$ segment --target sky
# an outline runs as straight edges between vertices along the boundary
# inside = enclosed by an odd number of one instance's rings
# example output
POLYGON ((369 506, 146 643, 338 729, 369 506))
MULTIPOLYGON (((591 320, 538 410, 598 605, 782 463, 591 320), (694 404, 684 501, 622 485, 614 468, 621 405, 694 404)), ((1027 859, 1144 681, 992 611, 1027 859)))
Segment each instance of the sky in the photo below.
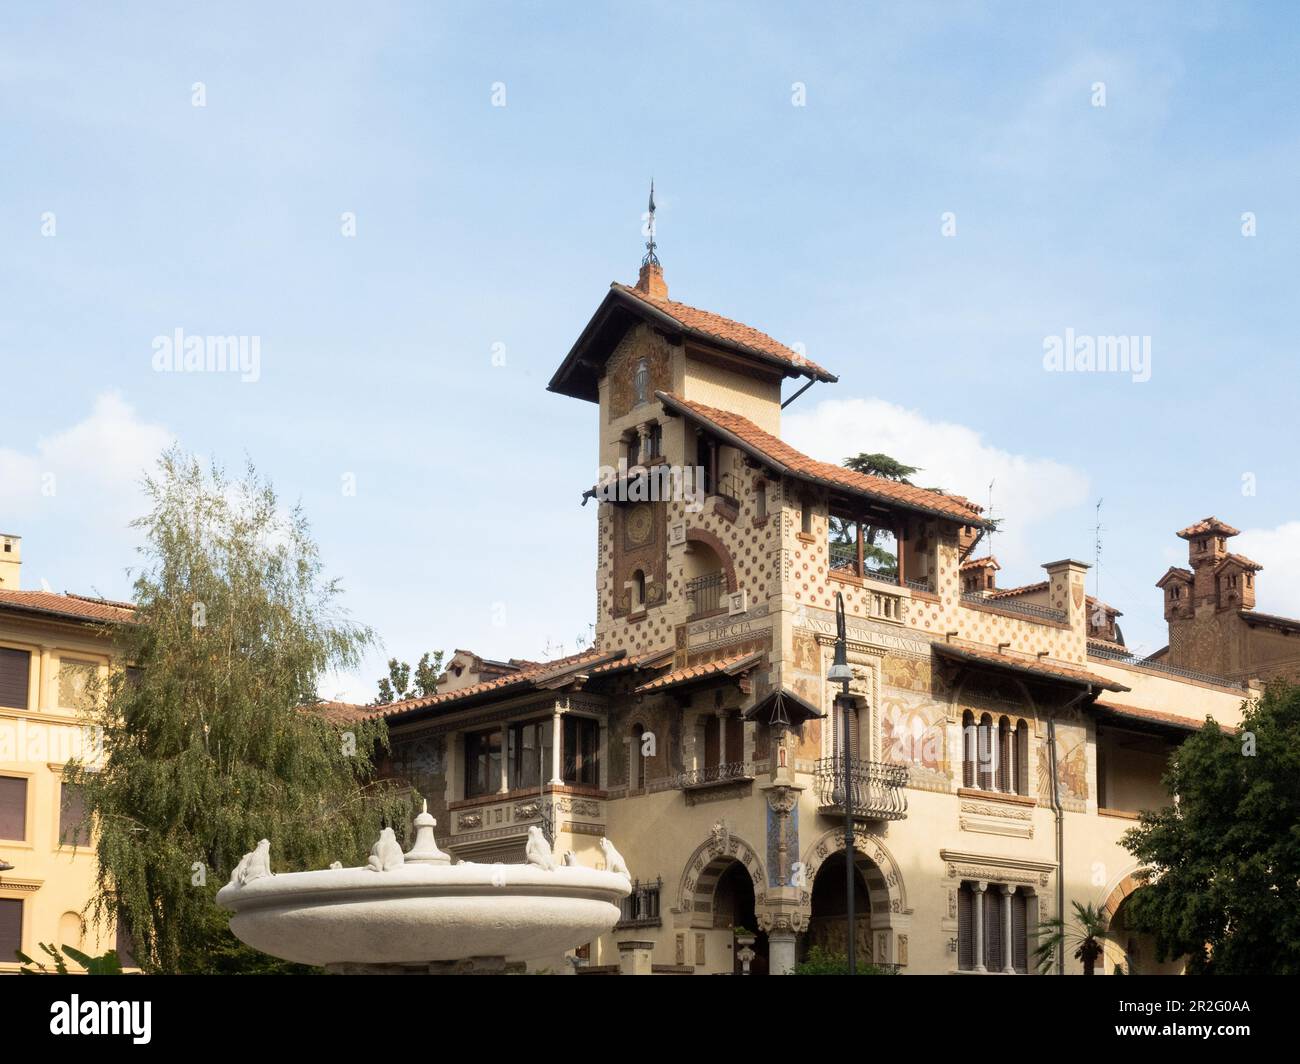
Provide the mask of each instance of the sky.
POLYGON ((1088 587, 1121 610, 1128 643, 1150 652, 1165 642, 1156 579, 1187 556, 1174 531, 1213 513, 1244 531, 1231 546, 1261 562, 1258 609, 1300 616, 1300 474, 1296 473, 1295 270, 1300 238, 1300 68, 1293 62, 1300 12, 1291 4, 1150 4, 370 3, 360 4, 8 4, 0 12, 0 531, 23 536, 23 586, 129 597, 140 477, 171 442, 237 472, 250 459, 288 503, 300 502, 353 618, 374 627, 384 643, 357 672, 327 677, 321 695, 369 700, 385 659, 463 647, 494 658, 570 652, 594 619, 595 509, 578 505, 596 470, 596 407, 544 389, 611 282, 636 280, 648 181, 655 178, 659 251, 672 297, 757 326, 839 374, 839 384, 818 384, 785 411, 785 438, 823 460, 878 450, 923 469, 916 479, 993 505, 1003 586, 1040 580, 1044 561, 1096 558, 1099 499, 1102 550, 1088 587), (182 336, 239 336, 258 344, 256 372, 159 371, 159 343, 182 336), (1150 359, 1105 372, 1045 362, 1051 344, 1125 336, 1150 359))

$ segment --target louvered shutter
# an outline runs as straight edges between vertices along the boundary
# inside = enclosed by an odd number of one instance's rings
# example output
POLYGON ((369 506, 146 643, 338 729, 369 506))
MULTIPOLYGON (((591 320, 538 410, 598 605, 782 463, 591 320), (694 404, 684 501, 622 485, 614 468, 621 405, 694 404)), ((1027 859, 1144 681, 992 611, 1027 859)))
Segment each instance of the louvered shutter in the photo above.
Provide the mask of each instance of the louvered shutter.
POLYGON ((22 948, 21 936, 23 917, 23 903, 21 899, 0 898, 0 962, 17 963, 16 951, 22 948))
POLYGON ((985 917, 984 924, 985 966, 988 970, 994 972, 1001 971, 1003 967, 1003 924, 1001 910, 1001 896, 991 884, 983 896, 985 917))
POLYGON ((1012 924, 1013 966, 1018 973, 1027 974, 1028 970, 1027 960, 1028 955, 1027 904, 1027 896, 1018 890, 1012 897, 1012 924))
POLYGON ((29 652, 7 648, 0 648, 0 706, 25 709, 28 707, 30 662, 31 656, 29 652))
POLYGON ((958 967, 962 970, 970 970, 974 968, 974 895, 969 885, 964 882, 959 889, 958 906, 959 935, 958 942, 958 967))
POLYGON ((27 777, 0 777, 0 839, 19 841, 26 841, 27 797, 27 777))

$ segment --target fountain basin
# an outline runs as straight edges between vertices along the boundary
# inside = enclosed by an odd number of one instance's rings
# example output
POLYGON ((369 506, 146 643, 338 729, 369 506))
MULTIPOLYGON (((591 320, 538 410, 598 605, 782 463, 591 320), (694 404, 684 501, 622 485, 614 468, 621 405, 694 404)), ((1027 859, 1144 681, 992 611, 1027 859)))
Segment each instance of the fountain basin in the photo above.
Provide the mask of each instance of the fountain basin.
POLYGON ((295 962, 320 966, 351 964, 415 964, 487 956, 518 960, 563 952, 611 930, 620 917, 619 900, 631 893, 627 876, 573 865, 544 869, 534 865, 406 863, 382 872, 363 867, 268 875, 224 886, 216 897, 219 904, 233 912, 230 929, 243 942, 266 953, 295 962))

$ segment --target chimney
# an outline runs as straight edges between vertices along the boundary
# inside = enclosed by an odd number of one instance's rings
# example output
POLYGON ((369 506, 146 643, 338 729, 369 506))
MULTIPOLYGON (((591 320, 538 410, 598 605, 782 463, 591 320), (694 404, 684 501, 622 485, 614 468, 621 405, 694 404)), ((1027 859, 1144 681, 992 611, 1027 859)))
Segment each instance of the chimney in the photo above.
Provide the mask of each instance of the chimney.
POLYGON ((668 289, 664 279, 662 267, 657 261, 648 261, 642 264, 637 282, 635 286, 636 290, 656 299, 668 300, 668 289))
POLYGON ((7 590, 20 590, 21 548, 21 537, 7 534, 0 534, 0 589, 7 590))
POLYGON ((1042 564, 1048 575, 1049 590, 1048 606, 1065 612, 1071 629, 1079 633, 1086 640, 1088 620, 1085 584, 1087 570, 1091 567, 1086 563, 1071 559, 1042 564))
POLYGON ((1238 530, 1214 517, 1210 516, 1178 532, 1178 536, 1188 542, 1189 564, 1194 574, 1192 594, 1192 604, 1194 609, 1205 605, 1218 606, 1218 591, 1215 570, 1227 555, 1227 539, 1239 534, 1238 530))

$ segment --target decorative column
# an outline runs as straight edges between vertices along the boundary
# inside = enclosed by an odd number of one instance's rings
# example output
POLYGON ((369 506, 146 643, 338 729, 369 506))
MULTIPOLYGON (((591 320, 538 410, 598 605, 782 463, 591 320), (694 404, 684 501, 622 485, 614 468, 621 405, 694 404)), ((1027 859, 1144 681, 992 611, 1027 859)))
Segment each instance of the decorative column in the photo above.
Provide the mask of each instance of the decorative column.
POLYGON ((53 697, 51 692, 54 678, 54 664, 51 646, 42 646, 40 650, 38 690, 37 697, 37 710, 46 711, 54 708, 53 697))
MULTIPOLYGON (((603 790, 608 789, 608 763, 609 759, 608 742, 608 725, 606 720, 602 719, 599 724, 598 749, 598 786, 603 790)), ((637 757, 641 756, 639 746, 636 751, 637 757)), ((629 787, 632 782, 632 777, 629 777, 629 787)))
POLYGON ((789 928, 780 930, 774 929, 768 932, 769 962, 769 973, 773 975, 786 975, 792 972, 796 963, 796 933, 789 928))
POLYGON ((509 791, 509 778, 508 774, 509 768, 509 725, 503 721, 501 728, 500 762, 499 781, 499 793, 503 794, 509 791))
POLYGON ((976 881, 972 884, 974 895, 974 938, 975 960, 974 970, 981 973, 987 971, 984 961, 984 928, 985 908, 984 897, 988 885, 986 881, 976 881))
POLYGON ((719 727, 719 773, 728 762, 727 739, 727 714, 725 710, 718 709, 715 714, 717 718, 719 727))
POLYGON ((1002 896, 1003 952, 1003 963, 1002 972, 1009 974, 1014 974, 1014 952, 1012 946, 1012 892, 1008 885, 1002 883, 998 888, 1002 896))
POLYGON ((552 777, 549 783, 554 786, 562 786, 561 767, 562 763, 561 754, 563 731, 561 724, 562 708, 558 700, 554 706, 552 726, 552 777))

